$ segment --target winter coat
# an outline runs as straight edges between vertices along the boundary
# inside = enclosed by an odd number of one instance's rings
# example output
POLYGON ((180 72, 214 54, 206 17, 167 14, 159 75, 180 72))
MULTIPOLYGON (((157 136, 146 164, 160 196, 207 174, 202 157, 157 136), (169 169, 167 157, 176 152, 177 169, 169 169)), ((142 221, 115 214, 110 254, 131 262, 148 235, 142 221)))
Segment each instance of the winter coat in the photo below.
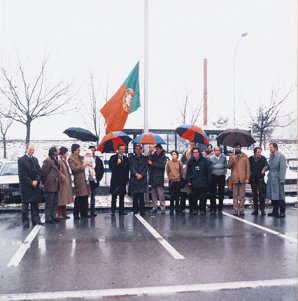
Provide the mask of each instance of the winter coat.
POLYGON ((147 173, 148 169, 147 164, 147 156, 141 155, 140 155, 139 159, 137 155, 133 155, 130 159, 130 174, 129 187, 128 189, 129 193, 144 193, 148 192, 147 173), (142 175, 143 179, 137 180, 136 175, 137 173, 142 175))
POLYGON ((111 156, 109 162, 109 167, 112 171, 110 186, 110 192, 111 194, 124 195, 126 194, 126 185, 129 180, 129 159, 125 156, 123 155, 122 163, 118 164, 117 163, 118 158, 118 154, 114 154, 116 155, 111 156))
POLYGON ((41 175, 41 169, 37 159, 33 156, 31 160, 27 155, 25 155, 18 159, 18 167, 19 179, 21 194, 21 199, 23 203, 40 202, 41 200, 41 191, 40 187, 41 175), (39 181, 37 187, 33 187, 32 184, 33 180, 39 181))
POLYGON ((246 179, 248 181, 250 177, 250 166, 248 158, 246 154, 241 152, 240 156, 241 157, 237 158, 232 157, 235 155, 230 155, 228 163, 228 168, 231 169, 231 173, 232 183, 235 184, 239 183, 244 184, 245 184, 246 179))
MULTIPOLYGON (((183 178, 186 179, 187 169, 188 162, 192 157, 191 151, 189 149, 187 152, 183 154, 180 161, 182 162, 184 166, 183 167, 183 178)), ((184 188, 183 188, 179 191, 189 194, 191 191, 189 186, 188 183, 187 183, 184 188)))
POLYGON ((191 158, 188 163, 187 169, 187 173, 186 178, 188 183, 191 183, 192 188, 207 188, 209 184, 210 184, 212 179, 211 172, 211 165, 210 161, 205 158, 201 156, 196 160, 195 158, 191 158))
POLYGON ((262 174, 263 169, 265 172, 268 168, 268 164, 267 159, 263 156, 261 155, 259 159, 257 160, 256 161, 254 156, 250 156, 249 158, 250 166, 250 181, 258 181, 263 179, 266 173, 262 174))
POLYGON ((99 184, 102 178, 104 173, 104 169, 103 162, 100 158, 99 156, 96 156, 92 158, 96 159, 95 160, 95 165, 96 163, 95 167, 96 177, 97 182, 96 186, 99 186, 99 184))
POLYGON ((284 155, 278 151, 277 151, 270 155, 269 164, 269 172, 267 180, 267 198, 271 200, 284 200, 285 198, 284 186, 287 166, 286 159, 284 155))
POLYGON ((75 196, 79 197, 82 196, 86 196, 90 194, 90 187, 86 184, 84 171, 83 162, 83 158, 84 157, 73 154, 71 154, 68 160, 68 162, 74 178, 74 192, 75 196))
POLYGON ((61 180, 60 165, 60 163, 58 163, 58 159, 56 160, 52 159, 49 155, 43 162, 42 168, 41 171, 41 178, 43 185, 44 183, 44 188, 45 192, 57 192, 59 189, 60 184, 61 180))
POLYGON ((152 156, 152 160, 151 158, 152 163, 150 167, 149 178, 149 184, 153 187, 163 187, 164 185, 164 180, 165 168, 167 160, 167 158, 163 149, 159 155, 157 155, 156 151, 152 156))
POLYGON ((72 180, 67 161, 64 158, 60 157, 60 161, 61 170, 60 168, 61 174, 61 179, 60 188, 58 192, 58 205, 60 206, 64 206, 73 202, 73 201, 72 180))

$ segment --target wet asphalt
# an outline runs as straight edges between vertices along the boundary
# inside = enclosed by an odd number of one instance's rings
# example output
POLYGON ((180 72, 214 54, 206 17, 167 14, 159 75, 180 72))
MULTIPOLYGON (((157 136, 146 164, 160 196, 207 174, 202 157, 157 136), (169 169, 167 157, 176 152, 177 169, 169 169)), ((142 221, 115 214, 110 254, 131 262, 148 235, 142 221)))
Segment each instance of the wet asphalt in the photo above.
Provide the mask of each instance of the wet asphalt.
MULTIPOLYGON (((145 220, 186 259, 182 260, 175 260, 131 212, 124 216, 111 217, 109 213, 100 213, 97 217, 75 221, 71 219, 52 225, 42 227, 23 258, 17 267, 7 267, 8 263, 32 229, 23 229, 19 212, 1 212, 0 220, 0 294, 7 294, 107 289, 214 283, 294 278, 297 277, 297 243, 285 239, 256 228, 224 215, 190 216, 187 211, 184 215, 176 216, 146 213, 145 220)), ((176 294, 120 297, 124 300, 292 300, 297 300, 297 290, 295 286, 274 287, 265 288, 183 293, 176 294)), ((255 217, 251 216, 251 209, 247 210, 244 219, 295 238, 297 237, 297 214, 294 208, 288 207, 286 220, 259 216, 255 217)), ((107 300, 114 300, 110 296, 107 300)))

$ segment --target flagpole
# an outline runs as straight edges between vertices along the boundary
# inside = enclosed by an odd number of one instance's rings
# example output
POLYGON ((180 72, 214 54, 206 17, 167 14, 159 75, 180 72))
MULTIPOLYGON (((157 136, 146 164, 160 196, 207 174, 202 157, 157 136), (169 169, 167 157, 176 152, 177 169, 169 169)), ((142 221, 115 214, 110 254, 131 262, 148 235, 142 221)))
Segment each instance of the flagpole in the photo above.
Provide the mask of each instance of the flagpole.
POLYGON ((144 71, 144 133, 148 132, 149 131, 148 108, 148 30, 149 26, 148 9, 148 0, 144 0, 144 67, 143 65, 144 71))

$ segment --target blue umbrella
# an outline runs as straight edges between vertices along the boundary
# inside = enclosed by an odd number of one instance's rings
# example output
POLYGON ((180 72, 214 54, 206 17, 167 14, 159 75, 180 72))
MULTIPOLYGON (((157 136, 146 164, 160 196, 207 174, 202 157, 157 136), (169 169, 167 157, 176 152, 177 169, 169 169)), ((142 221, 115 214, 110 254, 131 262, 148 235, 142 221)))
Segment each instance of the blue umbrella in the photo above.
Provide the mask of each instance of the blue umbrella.
POLYGON ((138 144, 155 144, 153 145, 160 144, 166 144, 166 143, 159 135, 148 132, 149 133, 145 133, 138 136, 133 140, 133 143, 138 144))

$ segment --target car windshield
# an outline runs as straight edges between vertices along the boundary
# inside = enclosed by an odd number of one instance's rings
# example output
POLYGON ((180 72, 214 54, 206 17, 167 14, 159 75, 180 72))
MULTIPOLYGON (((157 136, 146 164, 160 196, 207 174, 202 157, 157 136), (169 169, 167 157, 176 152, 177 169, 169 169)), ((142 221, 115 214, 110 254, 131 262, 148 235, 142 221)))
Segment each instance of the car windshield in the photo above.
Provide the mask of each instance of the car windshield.
POLYGON ((18 169, 17 162, 12 162, 14 163, 5 163, 2 169, 1 170, 0 176, 17 175, 18 175, 18 169))
POLYGON ((290 170, 297 171, 297 159, 288 159, 287 162, 288 160, 288 165, 290 169, 290 170))

